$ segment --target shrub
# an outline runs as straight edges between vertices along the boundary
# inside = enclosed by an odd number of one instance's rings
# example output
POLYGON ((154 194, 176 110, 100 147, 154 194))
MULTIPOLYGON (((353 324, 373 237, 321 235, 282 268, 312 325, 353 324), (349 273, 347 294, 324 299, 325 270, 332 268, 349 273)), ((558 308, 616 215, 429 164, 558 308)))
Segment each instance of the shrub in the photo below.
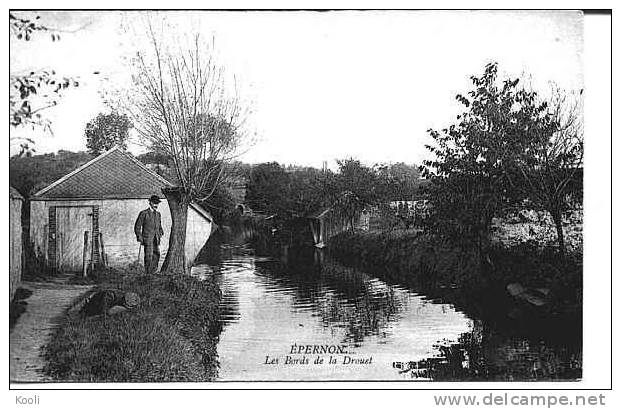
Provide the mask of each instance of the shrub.
POLYGON ((195 278, 183 275, 157 276, 138 275, 134 273, 105 270, 96 273, 93 279, 98 282, 100 288, 113 287, 138 293, 142 302, 135 310, 112 316, 99 316, 87 318, 75 312, 66 316, 47 347, 45 354, 47 361, 44 371, 58 380, 107 382, 134 382, 209 381, 215 378, 217 371, 216 343, 219 335, 218 310, 220 291, 214 280, 199 281, 195 278))
POLYGON ((582 273, 582 254, 577 252, 561 257, 554 247, 540 248, 537 243, 525 243, 509 248, 498 245, 491 247, 485 259, 481 261, 477 250, 462 249, 429 235, 405 230, 399 231, 381 232, 348 231, 330 238, 328 247, 331 255, 345 264, 372 270, 386 279, 419 286, 432 287, 456 286, 477 293, 488 288, 504 289, 510 282, 518 282, 527 287, 548 287, 561 303, 581 303, 582 273))

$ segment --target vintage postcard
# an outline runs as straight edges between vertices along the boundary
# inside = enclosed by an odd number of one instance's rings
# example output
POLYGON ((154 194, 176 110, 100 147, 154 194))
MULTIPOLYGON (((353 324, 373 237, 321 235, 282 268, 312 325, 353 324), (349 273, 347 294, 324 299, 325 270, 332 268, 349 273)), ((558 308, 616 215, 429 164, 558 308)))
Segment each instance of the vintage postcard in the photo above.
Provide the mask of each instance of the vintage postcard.
POLYGON ((570 381, 570 388, 583 382, 583 187, 585 139, 584 12, 568 10, 502 10, 164 11, 10 10, 9 15, 10 55, 10 384, 125 384, 344 381, 426 383, 495 381, 505 383, 570 381))

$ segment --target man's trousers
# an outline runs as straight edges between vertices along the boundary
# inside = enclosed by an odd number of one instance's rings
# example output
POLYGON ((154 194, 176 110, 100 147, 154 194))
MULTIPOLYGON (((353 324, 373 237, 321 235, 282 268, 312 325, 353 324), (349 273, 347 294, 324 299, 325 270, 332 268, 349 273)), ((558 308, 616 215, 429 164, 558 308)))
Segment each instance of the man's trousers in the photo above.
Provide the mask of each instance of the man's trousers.
POLYGON ((144 241, 144 260, 145 270, 146 274, 151 274, 156 272, 159 264, 160 253, 159 248, 159 244, 156 237, 153 237, 153 239, 144 241))

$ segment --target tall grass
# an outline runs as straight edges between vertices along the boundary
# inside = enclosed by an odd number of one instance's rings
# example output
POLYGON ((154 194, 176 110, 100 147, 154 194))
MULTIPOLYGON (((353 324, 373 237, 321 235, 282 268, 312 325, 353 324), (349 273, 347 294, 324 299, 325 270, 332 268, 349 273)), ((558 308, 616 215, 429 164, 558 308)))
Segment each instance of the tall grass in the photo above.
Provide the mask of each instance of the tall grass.
POLYGON ((218 308, 220 291, 215 281, 201 281, 185 275, 155 276, 138 275, 133 272, 108 272, 96 277, 100 288, 117 288, 138 293, 141 299, 140 307, 117 315, 86 317, 77 311, 68 314, 62 321, 45 350, 46 365, 44 371, 56 380, 82 382, 193 382, 213 380, 217 374, 217 360, 216 345, 220 330, 218 319, 218 308))

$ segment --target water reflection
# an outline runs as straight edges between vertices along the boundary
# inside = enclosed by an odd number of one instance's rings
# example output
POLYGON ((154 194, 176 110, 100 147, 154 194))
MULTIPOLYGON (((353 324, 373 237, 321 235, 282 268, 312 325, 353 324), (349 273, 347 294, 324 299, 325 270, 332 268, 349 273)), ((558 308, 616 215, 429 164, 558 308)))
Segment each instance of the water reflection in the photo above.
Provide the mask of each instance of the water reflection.
POLYGON ((218 348, 220 365, 219 380, 511 380, 578 379, 581 375, 581 358, 579 346, 556 345, 500 331, 495 323, 471 318, 443 298, 432 298, 398 285, 390 285, 368 273, 340 265, 319 253, 289 254, 285 257, 260 257, 248 246, 231 246, 224 245, 216 261, 195 266, 192 273, 199 277, 209 275, 216 277, 222 289, 221 314, 222 331, 218 348), (346 345, 350 358, 371 360, 369 364, 349 365, 345 356, 334 356, 336 364, 312 364, 318 354, 309 354, 307 364, 285 364, 293 345, 346 345))
POLYGON ((482 321, 476 319, 472 330, 461 335, 456 343, 448 342, 437 343, 434 347, 438 352, 436 356, 416 361, 395 363, 395 368, 402 374, 407 375, 413 379, 427 379, 439 381, 513 381, 536 380, 568 380, 582 378, 582 358, 580 349, 570 345, 551 347, 544 342, 518 338, 504 337, 489 330, 482 321))
MULTIPOLYGON (((288 262, 255 256, 249 247, 227 248, 217 265, 200 264, 193 269, 194 275, 214 275, 219 281, 223 293, 221 317, 223 327, 218 348, 220 367, 219 380, 293 380, 366 379, 370 380, 403 379, 393 368, 393 362, 413 357, 420 359, 434 355, 433 344, 442 339, 456 340, 462 332, 469 330, 471 323, 469 319, 449 305, 435 304, 418 294, 398 286, 391 286, 371 276, 326 260, 322 262, 314 257, 291 257, 288 262), (346 345, 349 358, 333 356, 337 364, 320 364, 296 365, 284 364, 293 344, 304 345, 346 345), (370 363, 353 366, 347 361, 370 359, 370 363), (279 360, 278 364, 266 364, 266 358, 279 360)), ((311 361, 317 358, 317 353, 308 357, 311 361)))
MULTIPOLYGON (((319 317, 323 326, 329 329, 339 328, 345 333, 339 342, 351 343, 357 346, 361 344, 366 336, 373 335, 385 337, 390 330, 391 323, 399 319, 399 314, 408 298, 408 291, 401 291, 354 269, 342 266, 327 260, 322 261, 296 258, 296 263, 268 261, 257 262, 256 275, 267 277, 278 286, 275 291, 282 291, 285 287, 292 291, 294 308, 312 311, 315 316, 319 317)), ((265 291, 274 291, 272 286, 265 291)))

